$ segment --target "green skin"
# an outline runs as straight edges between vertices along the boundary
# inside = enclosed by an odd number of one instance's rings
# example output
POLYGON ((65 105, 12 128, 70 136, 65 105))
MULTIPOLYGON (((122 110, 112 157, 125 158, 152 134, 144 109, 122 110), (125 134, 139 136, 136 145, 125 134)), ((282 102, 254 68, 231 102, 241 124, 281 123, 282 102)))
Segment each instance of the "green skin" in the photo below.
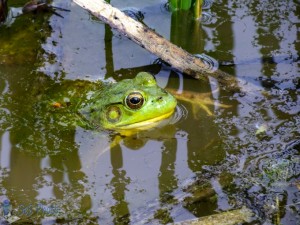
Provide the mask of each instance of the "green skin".
MULTIPOLYGON (((116 83, 105 85, 102 83, 94 83, 86 81, 78 81, 77 86, 71 90, 67 87, 61 86, 56 90, 50 89, 51 93, 60 93, 59 96, 50 97, 50 101, 47 105, 51 107, 50 111, 59 112, 76 112, 81 123, 90 127, 97 128, 99 127, 110 130, 122 131, 127 130, 145 129, 152 126, 157 122, 168 117, 174 112, 177 102, 174 96, 158 86, 153 76, 145 72, 141 72, 133 79, 126 79, 116 83), (63 94, 60 90, 64 90, 63 94)), ((58 116, 60 119, 64 116, 58 116)))

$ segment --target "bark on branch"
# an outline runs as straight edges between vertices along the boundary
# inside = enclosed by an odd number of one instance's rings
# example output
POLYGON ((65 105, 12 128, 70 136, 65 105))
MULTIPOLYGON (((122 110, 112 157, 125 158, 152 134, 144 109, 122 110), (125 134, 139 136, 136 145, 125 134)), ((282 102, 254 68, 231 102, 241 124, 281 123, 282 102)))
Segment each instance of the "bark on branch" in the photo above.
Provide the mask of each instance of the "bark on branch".
POLYGON ((87 10, 95 16, 115 29, 142 47, 154 54, 180 71, 197 79, 206 78, 209 76, 216 78, 223 88, 232 91, 238 91, 239 89, 234 77, 220 70, 212 71, 203 61, 184 50, 173 44, 155 32, 150 28, 135 20, 127 16, 118 9, 113 7, 109 4, 102 0, 74 0, 75 3, 87 10))

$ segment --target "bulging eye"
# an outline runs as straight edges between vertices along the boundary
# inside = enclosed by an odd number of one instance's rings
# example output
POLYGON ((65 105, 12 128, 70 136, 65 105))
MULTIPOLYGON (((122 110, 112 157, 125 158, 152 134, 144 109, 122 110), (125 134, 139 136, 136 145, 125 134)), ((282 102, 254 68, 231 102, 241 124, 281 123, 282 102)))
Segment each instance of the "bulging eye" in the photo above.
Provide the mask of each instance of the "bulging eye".
POLYGON ((131 109, 138 109, 142 107, 144 102, 144 98, 142 94, 138 92, 133 92, 131 93, 127 96, 125 101, 127 106, 131 109))

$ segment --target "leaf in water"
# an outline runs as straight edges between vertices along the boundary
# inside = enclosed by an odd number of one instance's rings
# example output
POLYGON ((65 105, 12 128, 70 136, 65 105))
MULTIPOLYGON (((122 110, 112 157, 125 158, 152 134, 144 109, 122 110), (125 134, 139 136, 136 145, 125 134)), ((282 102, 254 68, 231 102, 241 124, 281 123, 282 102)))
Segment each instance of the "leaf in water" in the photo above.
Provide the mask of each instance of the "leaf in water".
POLYGON ((265 133, 267 131, 268 127, 268 125, 264 123, 265 124, 260 125, 256 124, 256 127, 257 129, 255 134, 258 135, 262 133, 265 133))

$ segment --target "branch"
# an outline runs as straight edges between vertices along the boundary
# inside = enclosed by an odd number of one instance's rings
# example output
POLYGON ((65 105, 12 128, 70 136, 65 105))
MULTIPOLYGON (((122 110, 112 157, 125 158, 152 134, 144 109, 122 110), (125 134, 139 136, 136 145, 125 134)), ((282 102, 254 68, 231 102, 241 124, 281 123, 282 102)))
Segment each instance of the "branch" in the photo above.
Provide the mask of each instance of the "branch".
POLYGON ((139 45, 168 63, 181 72, 191 76, 197 79, 207 79, 208 75, 216 78, 223 88, 234 92, 239 90, 238 86, 234 77, 220 70, 212 71, 203 61, 184 50, 173 44, 158 34, 148 27, 126 15, 118 9, 113 7, 109 4, 102 0, 74 0, 75 3, 87 10, 95 16, 112 27, 125 36, 139 45))

